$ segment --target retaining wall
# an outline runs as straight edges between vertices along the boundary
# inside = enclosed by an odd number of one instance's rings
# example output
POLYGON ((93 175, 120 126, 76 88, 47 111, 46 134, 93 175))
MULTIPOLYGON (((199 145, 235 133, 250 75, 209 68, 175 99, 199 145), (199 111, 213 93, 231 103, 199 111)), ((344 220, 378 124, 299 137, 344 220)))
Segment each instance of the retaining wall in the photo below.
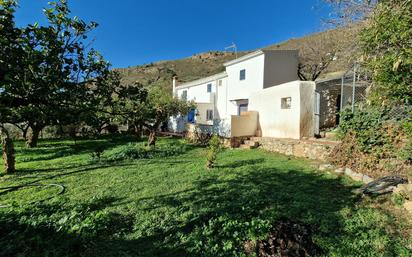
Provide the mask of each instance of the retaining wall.
POLYGON ((290 139, 284 139, 261 137, 263 138, 253 138, 253 140, 258 141, 262 149, 273 152, 300 157, 319 160, 327 160, 329 155, 332 150, 338 143, 337 141, 328 141, 320 139, 304 139, 300 140, 290 139))

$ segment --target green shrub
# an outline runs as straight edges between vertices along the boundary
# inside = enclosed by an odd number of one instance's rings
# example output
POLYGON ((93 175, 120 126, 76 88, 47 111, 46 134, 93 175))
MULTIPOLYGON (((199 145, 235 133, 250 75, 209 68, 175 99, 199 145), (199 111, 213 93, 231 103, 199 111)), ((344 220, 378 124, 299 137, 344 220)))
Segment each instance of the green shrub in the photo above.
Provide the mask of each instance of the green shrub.
POLYGON ((183 153, 187 151, 188 145, 181 143, 158 145, 156 148, 144 145, 143 143, 129 143, 129 144, 117 147, 109 151, 105 155, 105 159, 109 161, 133 160, 142 159, 146 159, 159 158, 178 155, 183 153))
POLYGON ((222 256, 245 256, 243 247, 246 240, 251 240, 255 241, 264 238, 268 235, 272 225, 270 221, 258 218, 254 218, 251 220, 238 219, 234 217, 223 216, 212 219, 201 227, 196 228, 194 232, 189 236, 188 240, 192 245, 192 251, 196 253, 201 253, 205 256, 215 257, 222 256))
POLYGON ((220 151, 222 147, 220 140, 220 139, 217 135, 213 135, 211 139, 210 138, 209 143, 207 155, 207 168, 209 168, 209 169, 214 167, 217 157, 217 155, 220 151))
POLYGON ((100 145, 99 146, 98 145, 90 155, 91 159, 94 161, 100 161, 101 158, 104 152, 104 147, 100 145))
POLYGON ((380 176, 394 173, 407 175, 407 170, 412 162, 412 126, 410 121, 411 117, 410 112, 411 108, 408 106, 384 107, 372 106, 359 106, 354 114, 349 110, 344 110, 341 114, 341 122, 338 130, 338 134, 342 142, 338 147, 335 147, 331 155, 331 162, 336 165, 350 167, 358 171, 374 176, 380 176))
POLYGON ((371 108, 360 110, 353 114, 351 110, 345 109, 341 114, 341 122, 339 126, 339 134, 341 138, 343 138, 350 133, 353 133, 358 143, 358 145, 361 151, 367 153, 371 153, 375 147, 382 147, 385 145, 390 144, 390 141, 385 133, 382 133, 382 129, 384 124, 387 120, 387 110, 378 108, 370 107, 371 108))

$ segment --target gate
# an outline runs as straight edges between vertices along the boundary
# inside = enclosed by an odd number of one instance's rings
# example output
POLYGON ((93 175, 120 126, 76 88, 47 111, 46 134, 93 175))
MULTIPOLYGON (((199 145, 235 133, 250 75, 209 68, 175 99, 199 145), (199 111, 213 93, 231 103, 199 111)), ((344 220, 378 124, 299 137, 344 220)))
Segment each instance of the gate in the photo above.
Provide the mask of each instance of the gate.
POLYGON ((315 91, 314 94, 314 135, 320 135, 320 93, 315 91))

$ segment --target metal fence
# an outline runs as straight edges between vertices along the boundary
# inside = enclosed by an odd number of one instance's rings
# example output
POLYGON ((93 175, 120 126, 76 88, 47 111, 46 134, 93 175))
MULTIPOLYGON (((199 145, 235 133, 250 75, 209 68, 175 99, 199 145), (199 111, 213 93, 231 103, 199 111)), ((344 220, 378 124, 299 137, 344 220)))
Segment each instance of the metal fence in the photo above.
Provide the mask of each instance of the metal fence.
POLYGON ((365 101, 367 93, 367 89, 371 82, 370 77, 364 68, 358 64, 355 64, 352 69, 347 72, 342 76, 341 81, 341 89, 340 110, 342 110, 350 108, 351 111, 354 112, 356 111, 356 106, 361 102, 365 101))

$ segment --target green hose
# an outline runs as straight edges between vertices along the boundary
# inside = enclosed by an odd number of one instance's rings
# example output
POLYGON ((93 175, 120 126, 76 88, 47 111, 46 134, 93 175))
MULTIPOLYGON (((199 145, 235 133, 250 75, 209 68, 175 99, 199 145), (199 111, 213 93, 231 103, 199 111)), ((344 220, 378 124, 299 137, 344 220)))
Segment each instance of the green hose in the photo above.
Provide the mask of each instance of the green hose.
MULTIPOLYGON (((21 188, 28 187, 42 187, 45 189, 51 187, 56 187, 60 189, 58 193, 48 198, 36 201, 31 202, 28 204, 32 204, 37 202, 41 202, 52 198, 59 195, 63 194, 65 190, 65 188, 64 186, 60 184, 51 183, 46 185, 36 184, 29 184, 17 186, 13 186, 4 188, 0 188, 0 190, 5 189, 10 189, 17 190, 21 188)), ((0 208, 9 208, 13 206, 11 205, 4 205, 0 204, 0 208)))

